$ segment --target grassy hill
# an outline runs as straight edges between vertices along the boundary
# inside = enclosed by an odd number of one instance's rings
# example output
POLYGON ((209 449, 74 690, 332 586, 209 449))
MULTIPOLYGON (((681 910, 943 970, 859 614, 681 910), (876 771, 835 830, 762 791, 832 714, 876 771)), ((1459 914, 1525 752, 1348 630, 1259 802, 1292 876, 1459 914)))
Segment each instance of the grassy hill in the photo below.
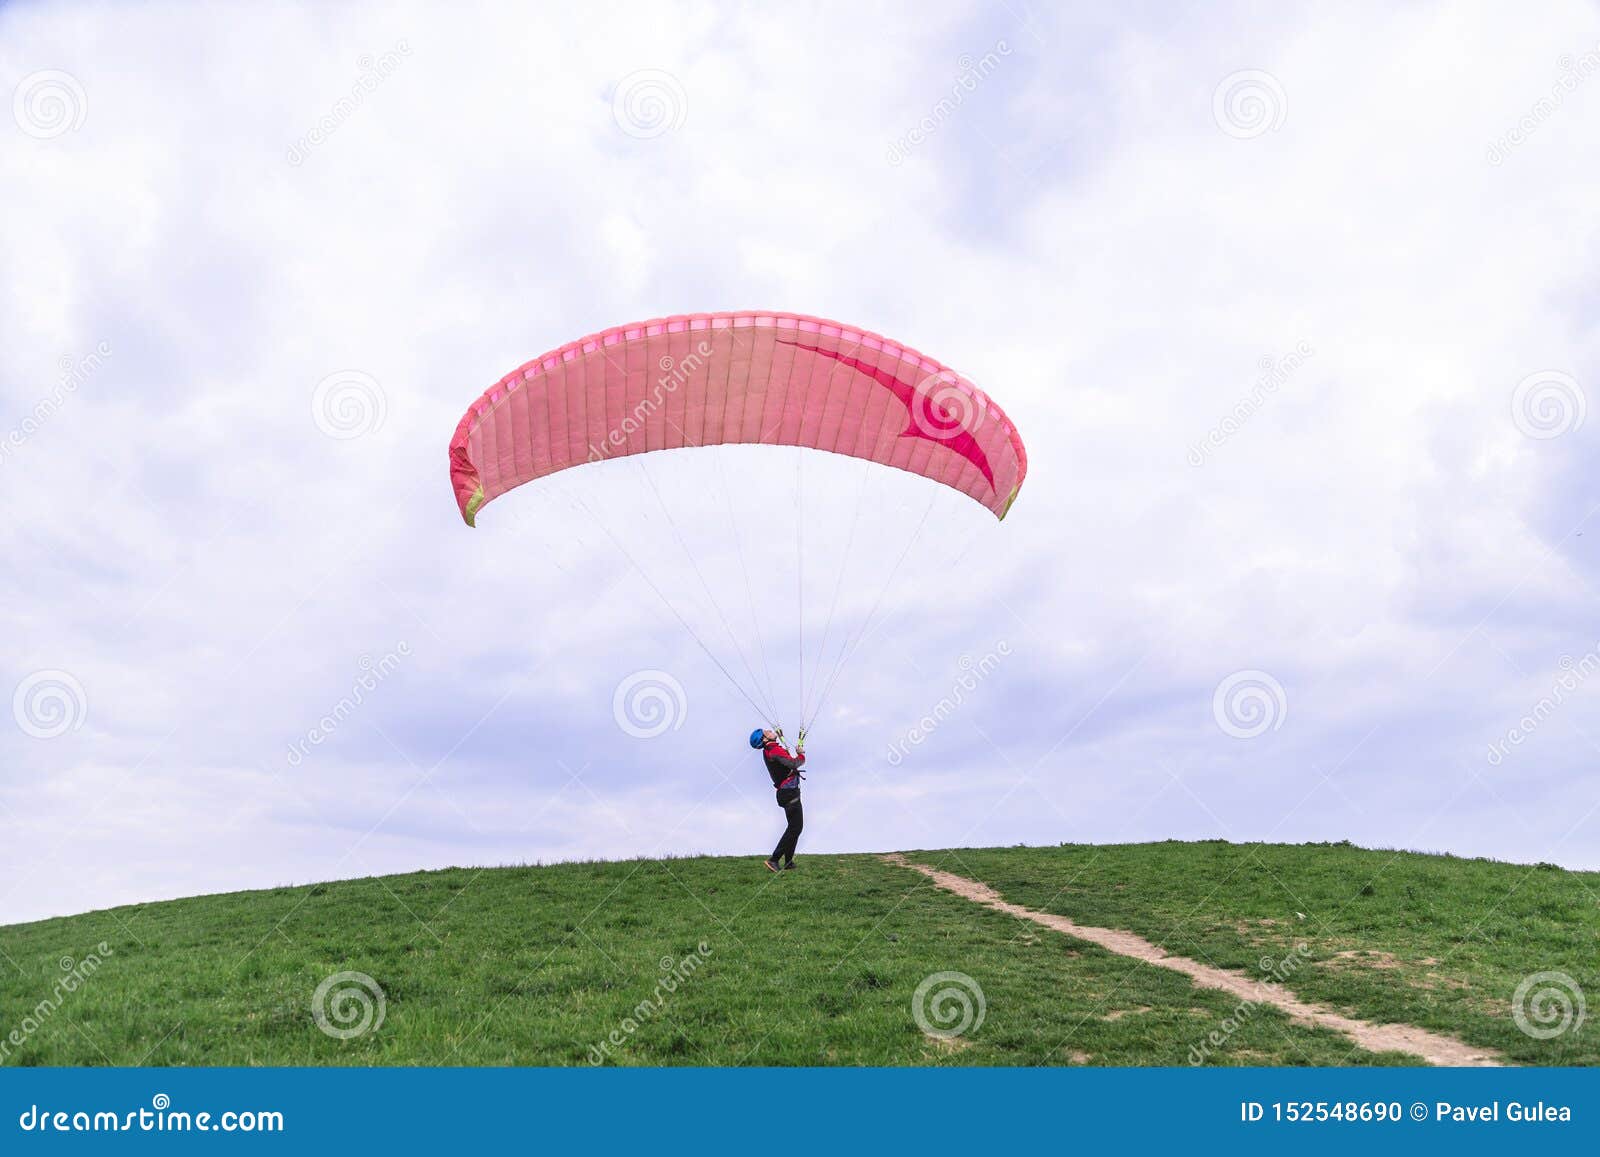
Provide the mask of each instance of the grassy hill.
MULTIPOLYGON (((1239 1007, 1234 998, 937 890, 922 876, 865 855, 804 857, 802 870, 773 877, 755 859, 704 858, 432 872, 172 901, 0 928, 0 1064, 550 1064, 1184 1065, 1200 1054, 1210 1064, 1408 1064, 1405 1055, 1363 1053, 1338 1034, 1294 1024, 1272 1007, 1239 1007)), ((1528 1064, 1600 1062, 1600 1033, 1588 1022, 1539 1040, 1514 1024, 1513 994, 1528 975, 1557 971, 1600 999, 1600 874, 1332 846, 1235 845, 1211 843, 921 851, 908 858, 986 881, 1009 900, 1097 925, 1133 930, 1182 954, 1264 978, 1263 962, 1292 960, 1289 988, 1358 1016, 1436 1028, 1528 1064)))

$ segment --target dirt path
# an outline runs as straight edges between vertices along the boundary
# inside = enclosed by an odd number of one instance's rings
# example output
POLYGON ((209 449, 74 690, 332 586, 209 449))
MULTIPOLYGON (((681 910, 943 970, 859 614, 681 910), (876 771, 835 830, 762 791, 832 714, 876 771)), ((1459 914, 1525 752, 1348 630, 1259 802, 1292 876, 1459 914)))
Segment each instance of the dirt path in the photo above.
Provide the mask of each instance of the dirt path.
POLYGON ((1079 925, 1068 918, 1011 904, 984 883, 908 861, 898 852, 881 856, 886 862, 920 872, 942 888, 973 901, 1097 945, 1113 953, 1184 973, 1200 986, 1222 990, 1242 1000, 1276 1006, 1301 1023, 1340 1031, 1361 1047, 1371 1051, 1402 1051, 1437 1066, 1498 1066, 1506 1063, 1495 1051, 1470 1045, 1436 1032, 1399 1024, 1377 1024, 1345 1016, 1327 1007, 1306 1002, 1281 986, 1170 954, 1157 945, 1130 932, 1079 925))

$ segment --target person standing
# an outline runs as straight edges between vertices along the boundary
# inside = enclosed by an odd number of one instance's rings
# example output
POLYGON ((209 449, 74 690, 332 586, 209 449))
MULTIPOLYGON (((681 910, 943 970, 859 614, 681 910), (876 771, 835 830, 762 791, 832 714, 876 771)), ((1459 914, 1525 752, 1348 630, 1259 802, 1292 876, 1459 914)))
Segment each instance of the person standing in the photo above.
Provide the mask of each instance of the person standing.
POLYGON ((801 769, 805 763, 803 730, 800 735, 795 752, 791 754, 783 745, 781 734, 775 730, 758 728, 750 734, 750 746, 761 751, 766 768, 776 793, 777 804, 786 814, 787 825, 771 855, 765 862, 766 869, 773 872, 795 869, 794 857, 799 837, 803 829, 803 814, 800 790, 802 775, 801 769))

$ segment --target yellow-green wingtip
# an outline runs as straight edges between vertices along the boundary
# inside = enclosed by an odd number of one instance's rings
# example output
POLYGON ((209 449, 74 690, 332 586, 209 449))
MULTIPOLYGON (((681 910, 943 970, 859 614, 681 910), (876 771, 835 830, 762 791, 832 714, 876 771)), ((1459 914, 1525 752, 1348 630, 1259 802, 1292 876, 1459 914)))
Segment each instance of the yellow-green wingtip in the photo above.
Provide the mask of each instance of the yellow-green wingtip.
POLYGON ((485 494, 481 483, 475 490, 464 511, 464 517, 467 524, 475 528, 476 524, 475 519, 478 511, 485 501, 485 494))
POLYGON ((1003 521, 1014 503, 1020 491, 1020 484, 1013 488, 1002 510, 999 512, 998 519, 1003 521))

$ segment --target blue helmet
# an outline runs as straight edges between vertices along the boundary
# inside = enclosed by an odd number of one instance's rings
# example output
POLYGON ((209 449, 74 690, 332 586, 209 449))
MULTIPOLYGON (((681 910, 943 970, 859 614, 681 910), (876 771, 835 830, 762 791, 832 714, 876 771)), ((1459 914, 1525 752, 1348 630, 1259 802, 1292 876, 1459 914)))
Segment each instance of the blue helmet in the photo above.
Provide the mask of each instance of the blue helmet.
POLYGON ((752 749, 759 749, 763 746, 764 728, 756 728, 750 735, 749 742, 752 749))

